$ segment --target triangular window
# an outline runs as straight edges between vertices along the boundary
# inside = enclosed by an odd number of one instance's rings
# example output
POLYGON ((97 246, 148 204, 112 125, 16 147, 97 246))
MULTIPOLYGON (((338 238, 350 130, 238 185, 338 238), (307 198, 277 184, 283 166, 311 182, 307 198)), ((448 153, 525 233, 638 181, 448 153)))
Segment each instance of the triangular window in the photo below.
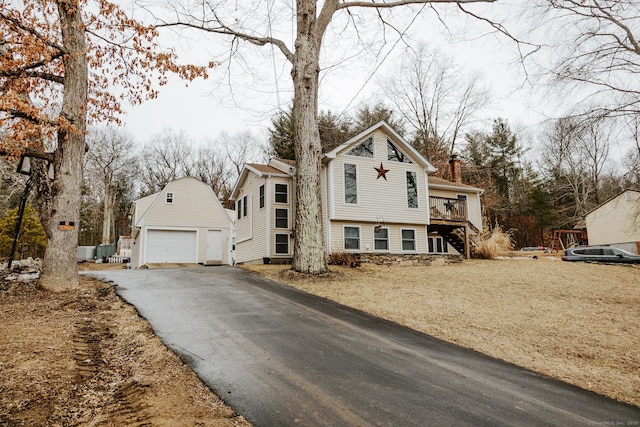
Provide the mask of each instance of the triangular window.
POLYGON ((406 163, 413 163, 407 156, 394 145, 391 141, 387 140, 388 160, 397 162, 406 163))
POLYGON ((346 153, 348 155, 360 157, 370 158, 374 158, 373 147, 373 140, 371 137, 359 144, 346 153))

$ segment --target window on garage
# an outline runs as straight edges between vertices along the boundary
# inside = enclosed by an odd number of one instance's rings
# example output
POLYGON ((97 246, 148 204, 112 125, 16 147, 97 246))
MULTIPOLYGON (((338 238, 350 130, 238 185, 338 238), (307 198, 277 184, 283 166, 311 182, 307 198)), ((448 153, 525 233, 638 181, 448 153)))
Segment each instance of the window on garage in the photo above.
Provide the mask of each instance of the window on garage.
POLYGON ((165 202, 167 204, 173 204, 174 202, 174 193, 172 192, 168 192, 166 193, 165 202))

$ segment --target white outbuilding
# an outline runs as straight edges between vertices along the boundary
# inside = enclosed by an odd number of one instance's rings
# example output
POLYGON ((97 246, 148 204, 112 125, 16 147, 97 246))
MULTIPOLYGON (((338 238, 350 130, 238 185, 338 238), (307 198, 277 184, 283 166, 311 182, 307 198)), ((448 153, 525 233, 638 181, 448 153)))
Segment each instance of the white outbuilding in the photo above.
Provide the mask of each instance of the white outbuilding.
POLYGON ((216 265, 232 264, 232 245, 233 223, 211 187, 194 178, 186 177, 171 182, 160 192, 134 201, 131 210, 132 232, 131 261, 133 269, 147 264, 166 263, 216 265))

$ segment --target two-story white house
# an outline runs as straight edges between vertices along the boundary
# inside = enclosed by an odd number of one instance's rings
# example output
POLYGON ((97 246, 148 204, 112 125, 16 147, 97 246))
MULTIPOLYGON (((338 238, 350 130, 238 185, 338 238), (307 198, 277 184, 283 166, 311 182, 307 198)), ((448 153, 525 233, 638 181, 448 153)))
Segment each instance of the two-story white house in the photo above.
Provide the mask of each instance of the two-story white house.
MULTIPOLYGON (((480 195, 483 190, 461 183, 457 159, 452 160, 453 179, 449 181, 428 176, 436 169, 406 141, 385 122, 379 122, 323 156, 321 170, 321 195, 326 243, 329 253, 349 252, 360 253, 406 255, 459 252, 468 255, 469 243, 467 239, 471 228, 481 229, 480 195)), ((246 164, 230 198, 236 201, 237 225, 236 259, 238 263, 288 261, 291 257, 295 200, 294 181, 295 163, 275 158, 268 165, 246 164)))

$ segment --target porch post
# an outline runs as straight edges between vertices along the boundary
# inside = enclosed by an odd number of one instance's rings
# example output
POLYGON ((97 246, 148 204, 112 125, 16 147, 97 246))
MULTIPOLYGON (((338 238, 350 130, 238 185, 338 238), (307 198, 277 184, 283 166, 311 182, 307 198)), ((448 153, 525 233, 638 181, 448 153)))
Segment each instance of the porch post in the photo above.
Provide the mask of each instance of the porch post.
POLYGON ((465 224, 464 230, 465 230, 464 234, 465 238, 465 259, 470 259, 470 248, 469 229, 469 225, 465 224))

